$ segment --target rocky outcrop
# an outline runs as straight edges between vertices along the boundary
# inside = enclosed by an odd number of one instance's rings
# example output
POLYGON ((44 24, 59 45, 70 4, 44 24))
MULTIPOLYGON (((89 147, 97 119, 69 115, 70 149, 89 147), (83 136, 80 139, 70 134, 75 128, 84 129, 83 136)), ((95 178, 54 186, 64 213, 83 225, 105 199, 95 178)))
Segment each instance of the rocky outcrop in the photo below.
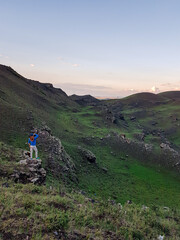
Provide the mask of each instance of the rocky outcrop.
POLYGON ((114 111, 109 107, 103 107, 103 111, 105 116, 105 119, 115 124, 116 124, 120 121, 125 121, 124 115, 122 113, 114 111))
POLYGON ((76 175, 75 172, 75 165, 72 160, 71 158, 66 152, 59 138, 56 137, 52 135, 51 130, 48 126, 44 125, 41 129, 36 129, 34 130, 39 132, 38 133, 39 137, 37 141, 38 142, 37 144, 40 150, 44 153, 45 165, 46 170, 52 172, 50 173, 54 176, 63 179, 65 179, 67 176, 69 180, 77 181, 76 175))
POLYGON ((180 153, 171 147, 167 144, 165 143, 161 143, 160 146, 162 154, 167 158, 168 158, 171 163, 175 169, 180 170, 180 153))
POLYGON ((29 183, 40 184, 44 183, 44 182, 46 178, 46 171, 43 167, 42 169, 42 160, 38 159, 33 159, 31 160, 27 151, 23 151, 23 156, 25 159, 19 161, 16 168, 11 176, 14 180, 16 182, 25 183, 23 184, 29 183))
POLYGON ((175 170, 179 172, 180 170, 180 153, 171 147, 167 144, 163 143, 160 144, 160 150, 155 148, 152 144, 144 143, 146 142, 131 139, 125 138, 119 134, 114 132, 113 132, 107 136, 104 140, 108 144, 119 151, 120 148, 123 152, 127 152, 132 156, 144 162, 150 162, 164 166, 175 170))
POLYGON ((165 143, 161 143, 160 146, 161 149, 170 150, 171 149, 169 145, 165 143))
POLYGON ((32 162, 29 162, 28 160, 24 160, 22 161, 27 161, 22 164, 26 167, 24 169, 18 170, 14 170, 14 174, 11 176, 14 178, 15 182, 28 183, 42 184, 45 180, 46 176, 46 171, 45 169, 40 167, 38 169, 38 165, 42 165, 41 164, 37 164, 32 162))
POLYGON ((86 160, 91 163, 96 163, 96 157, 91 151, 81 147, 82 146, 78 146, 78 150, 79 150, 84 160, 86 160))

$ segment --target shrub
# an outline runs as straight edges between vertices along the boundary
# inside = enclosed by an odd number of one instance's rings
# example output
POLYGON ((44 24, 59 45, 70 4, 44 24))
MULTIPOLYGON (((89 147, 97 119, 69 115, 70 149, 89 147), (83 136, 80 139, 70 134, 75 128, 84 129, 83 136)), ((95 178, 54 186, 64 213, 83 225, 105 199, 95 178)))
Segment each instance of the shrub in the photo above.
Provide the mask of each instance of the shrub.
POLYGON ((45 224, 48 230, 67 229, 69 221, 68 215, 64 212, 60 212, 56 213, 51 213, 47 216, 45 220, 45 224))

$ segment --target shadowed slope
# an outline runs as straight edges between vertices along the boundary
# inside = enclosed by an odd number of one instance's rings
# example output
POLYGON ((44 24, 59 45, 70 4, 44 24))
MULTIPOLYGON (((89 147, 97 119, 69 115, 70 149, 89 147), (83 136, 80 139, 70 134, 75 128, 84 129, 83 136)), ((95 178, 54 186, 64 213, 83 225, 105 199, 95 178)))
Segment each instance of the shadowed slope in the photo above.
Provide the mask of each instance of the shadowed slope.
POLYGON ((43 121, 48 122, 51 116, 62 108, 76 108, 77 104, 69 99, 65 92, 59 89, 54 88, 52 84, 46 83, 41 83, 37 81, 30 80, 23 77, 19 74, 14 71, 11 67, 0 65, 0 110, 1 114, 0 119, 0 125, 1 139, 6 142, 12 143, 15 139, 14 140, 15 135, 22 135, 27 134, 33 126, 39 122, 43 121))
POLYGON ((0 90, 2 94, 1 99, 10 103, 12 102, 13 104, 14 105, 18 103, 25 104, 40 105, 38 104, 44 105, 44 103, 48 103, 52 105, 55 104, 61 104, 59 103, 66 104, 75 105, 61 89, 54 88, 52 84, 46 83, 41 83, 37 81, 30 80, 23 77, 17 73, 10 67, 4 66, 5 65, 0 65, 0 90))

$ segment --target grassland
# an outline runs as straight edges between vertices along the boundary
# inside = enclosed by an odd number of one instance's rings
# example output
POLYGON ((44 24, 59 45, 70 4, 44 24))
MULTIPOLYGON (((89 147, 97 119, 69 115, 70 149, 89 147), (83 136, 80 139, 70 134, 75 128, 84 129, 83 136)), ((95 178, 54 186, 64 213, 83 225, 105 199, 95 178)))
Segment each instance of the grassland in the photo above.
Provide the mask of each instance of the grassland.
POLYGON ((120 205, 122 204, 115 204, 110 201, 103 201, 97 198, 93 202, 88 198, 77 192, 68 193, 67 191, 53 189, 49 189, 44 186, 36 186, 32 184, 22 185, 24 184, 15 184, 9 181, 4 186, 2 178, 0 181, 0 239, 31 239, 36 240, 57 239, 58 237, 61 239, 95 239, 99 240, 104 239, 126 239, 130 240, 137 239, 156 239, 160 235, 165 236, 165 239, 177 239, 180 233, 179 224, 179 211, 171 209, 156 206, 152 206, 151 208, 140 205, 130 204, 120 205))
MULTIPOLYGON (((180 178, 178 174, 164 169, 166 168, 154 166, 150 164, 140 162, 132 156, 125 157, 128 153, 121 150, 114 149, 106 144, 103 144, 101 139, 111 132, 121 132, 117 126, 111 125, 107 128, 102 120, 101 116, 91 107, 85 107, 80 109, 77 113, 62 111, 58 114, 59 127, 58 134, 62 140, 63 144, 77 166, 77 169, 79 181, 78 188, 88 193, 91 197, 96 196, 100 196, 106 199, 110 198, 122 203, 124 203, 128 200, 132 199, 135 203, 148 204, 153 204, 180 208, 180 204, 179 200, 180 196, 180 178), (77 147, 79 145, 85 147, 92 151, 97 156, 97 164, 95 165, 90 164, 82 159, 78 152, 77 147), (103 167, 107 168, 107 174, 102 169, 103 167)), ((133 123, 131 123, 131 128, 133 128, 133 123)))

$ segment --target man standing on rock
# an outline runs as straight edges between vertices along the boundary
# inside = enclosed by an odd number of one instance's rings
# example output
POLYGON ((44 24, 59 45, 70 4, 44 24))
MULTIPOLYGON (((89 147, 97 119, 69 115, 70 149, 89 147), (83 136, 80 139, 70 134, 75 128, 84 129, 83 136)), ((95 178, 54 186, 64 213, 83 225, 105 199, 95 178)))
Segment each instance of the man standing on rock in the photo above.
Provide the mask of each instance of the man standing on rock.
POLYGON ((30 149, 30 156, 32 161, 33 151, 35 151, 36 159, 40 159, 38 157, 38 151, 36 145, 36 140, 39 136, 40 135, 36 134, 31 133, 29 139, 28 138, 28 142, 30 149))

